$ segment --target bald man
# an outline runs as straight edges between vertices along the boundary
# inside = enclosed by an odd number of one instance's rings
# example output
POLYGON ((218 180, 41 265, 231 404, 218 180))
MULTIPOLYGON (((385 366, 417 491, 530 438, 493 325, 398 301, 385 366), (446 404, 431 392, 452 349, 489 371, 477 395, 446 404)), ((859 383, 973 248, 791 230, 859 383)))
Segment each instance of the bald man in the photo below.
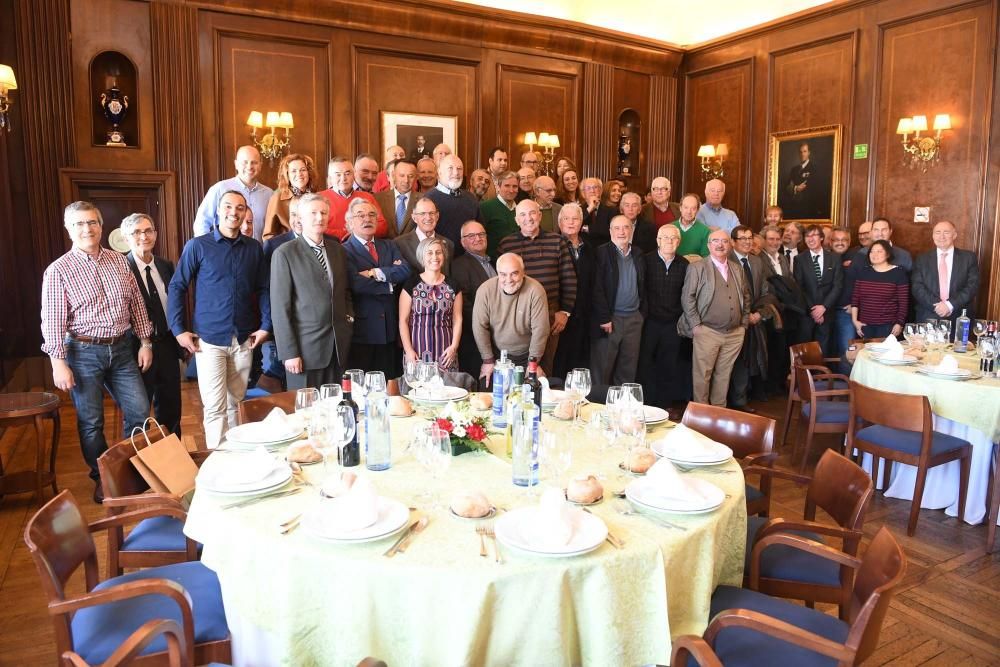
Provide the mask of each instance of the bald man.
POLYGON ((194 236, 200 236, 209 233, 217 224, 216 214, 223 194, 227 192, 239 192, 244 198, 253 216, 253 237, 261 242, 268 203, 274 191, 270 188, 258 182, 261 165, 261 156, 256 147, 247 145, 239 148, 234 161, 236 176, 218 182, 210 187, 199 207, 194 219, 194 236))
POLYGON ((451 240, 458 254, 462 252, 460 235, 461 225, 470 220, 482 221, 479 203, 469 191, 462 188, 464 177, 464 167, 462 161, 458 156, 450 154, 442 157, 437 170, 437 185, 424 193, 424 197, 433 201, 439 212, 440 216, 437 228, 437 233, 451 240))
POLYGON ((941 221, 934 225, 931 237, 936 248, 919 255, 915 260, 911 278, 912 292, 916 310, 917 322, 937 318, 955 320, 965 309, 967 317, 974 318, 975 299, 979 283, 978 260, 973 252, 956 248, 957 230, 951 221, 941 221))
POLYGON ((679 204, 670 200, 672 189, 671 182, 666 177, 658 177, 653 179, 650 190, 651 201, 643 206, 640 215, 641 219, 651 224, 656 230, 681 218, 679 204))
POLYGON ((726 189, 725 183, 717 178, 707 182, 705 188, 705 201, 702 205, 697 218, 713 229, 721 229, 729 233, 740 224, 739 218, 734 211, 725 208, 722 204, 726 189))

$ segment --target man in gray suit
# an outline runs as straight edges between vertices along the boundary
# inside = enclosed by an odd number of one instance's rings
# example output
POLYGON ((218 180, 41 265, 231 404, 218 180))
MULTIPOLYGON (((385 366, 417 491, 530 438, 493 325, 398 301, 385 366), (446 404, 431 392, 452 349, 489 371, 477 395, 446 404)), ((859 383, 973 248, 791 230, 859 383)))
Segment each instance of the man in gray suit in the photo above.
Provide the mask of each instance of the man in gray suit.
POLYGON ((756 411, 747 405, 752 381, 757 393, 763 393, 763 383, 767 376, 768 363, 766 326, 762 320, 773 318, 776 302, 770 291, 767 279, 771 269, 765 267, 765 261, 752 253, 754 233, 748 226, 739 225, 731 233, 733 250, 728 257, 740 266, 747 281, 751 303, 743 345, 732 371, 729 398, 729 407, 751 413, 756 411))
POLYGON ((287 375, 287 385, 290 390, 339 382, 352 339, 353 309, 345 252, 336 238, 325 235, 329 217, 329 203, 322 195, 310 193, 302 196, 298 204, 303 235, 278 247, 271 259, 271 298, 274 302, 273 322, 279 358, 283 359, 287 375))
POLYGON ((687 271, 681 297, 684 314, 678 322, 678 334, 693 339, 693 401, 725 407, 732 368, 743 344, 745 330, 749 318, 750 296, 742 268, 728 257, 731 247, 729 232, 719 229, 711 233, 708 240, 709 256, 703 260, 692 264, 687 271))
POLYGON ((408 160, 403 159, 391 162, 387 166, 387 171, 392 172, 392 188, 376 193, 374 197, 385 218, 388 228, 387 238, 394 238, 414 229, 412 214, 415 205, 422 195, 414 190, 417 180, 417 171, 416 164, 408 160))
POLYGON ((426 238, 440 236, 444 243, 446 250, 445 260, 442 270, 445 275, 449 275, 450 261, 454 256, 455 251, 454 244, 451 240, 437 234, 436 229, 440 215, 436 204, 429 198, 421 198, 414 207, 412 216, 416 226, 413 230, 396 237, 393 241, 398 248, 400 253, 409 266, 418 273, 423 271, 423 257, 417 257, 416 250, 419 243, 426 238))
POLYGON ((973 252, 956 248, 954 244, 957 234, 955 226, 950 221, 940 221, 934 227, 932 233, 935 249, 922 254, 916 258, 911 278, 912 294, 915 306, 917 320, 921 322, 935 318, 947 318, 953 321, 966 309, 968 318, 974 318, 975 299, 979 283, 978 260, 973 252))

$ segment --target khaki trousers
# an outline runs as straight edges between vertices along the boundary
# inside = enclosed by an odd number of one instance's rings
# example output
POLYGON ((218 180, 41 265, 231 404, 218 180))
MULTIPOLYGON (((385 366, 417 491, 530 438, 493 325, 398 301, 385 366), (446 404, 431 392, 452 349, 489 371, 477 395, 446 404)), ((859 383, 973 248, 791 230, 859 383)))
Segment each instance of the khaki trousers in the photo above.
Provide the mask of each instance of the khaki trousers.
POLYGON ((249 337, 241 346, 234 337, 229 346, 218 346, 207 343, 203 339, 199 341, 200 351, 196 353, 199 391, 203 405, 203 421, 207 449, 214 449, 219 445, 227 429, 234 427, 238 424, 238 403, 243 400, 246 392, 252 358, 249 337))
POLYGON ((709 403, 715 406, 725 407, 732 369, 742 347, 745 335, 745 327, 740 327, 724 333, 702 326, 693 337, 693 401, 701 403, 709 403))

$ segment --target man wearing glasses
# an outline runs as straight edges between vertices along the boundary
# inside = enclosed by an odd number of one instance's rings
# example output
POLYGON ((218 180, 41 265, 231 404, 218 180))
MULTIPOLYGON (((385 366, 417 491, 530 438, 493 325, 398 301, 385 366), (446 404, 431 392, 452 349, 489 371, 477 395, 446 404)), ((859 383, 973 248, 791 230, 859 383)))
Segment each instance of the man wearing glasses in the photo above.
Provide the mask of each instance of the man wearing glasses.
MULTIPOLYGON (((171 333, 166 319, 167 301, 167 289, 174 272, 174 265, 168 260, 152 255, 157 239, 157 232, 151 217, 141 213, 134 213, 123 219, 120 228, 131 250, 125 257, 135 278, 143 298, 153 331, 150 339, 153 345, 153 364, 142 376, 148 398, 154 409, 157 421, 172 433, 181 436, 180 418, 181 414, 180 379, 179 360, 184 358, 183 350, 171 333)), ((135 350, 140 349, 138 338, 133 343, 135 350)))
POLYGON ((548 176, 540 176, 535 179, 533 187, 534 193, 534 199, 542 213, 542 217, 540 225, 542 230, 548 232, 557 232, 561 205, 554 202, 556 187, 554 180, 548 176))
MULTIPOLYGON (((414 207, 412 216, 416 228, 395 238, 394 242, 406 263, 415 271, 420 272, 424 270, 422 259, 417 256, 417 248, 420 242, 426 238, 432 238, 437 237, 436 230, 439 218, 439 214, 436 204, 430 199, 420 198, 414 207)), ((449 263, 454 254, 454 245, 451 240, 441 236, 446 251, 442 271, 445 275, 449 275, 449 263)))
POLYGON ((142 425, 150 412, 140 371, 148 371, 153 361, 152 329, 139 288, 123 255, 101 246, 103 220, 98 208, 89 202, 77 201, 67 206, 64 212, 64 223, 72 243, 72 249, 52 263, 44 273, 41 300, 41 326, 44 342, 41 349, 51 358, 54 384, 58 389, 70 392, 77 415, 77 426, 83 455, 95 483, 94 502, 101 503, 104 499, 96 460, 105 451, 103 393, 105 386, 124 414, 124 438, 136 427, 142 425), (140 339, 139 353, 134 352, 128 335, 131 331, 140 339))
POLYGON ((461 291, 463 298, 463 330, 458 353, 459 369, 477 378, 481 364, 481 356, 472 332, 473 312, 477 291, 480 285, 488 279, 498 275, 487 252, 487 233, 482 224, 476 221, 468 221, 461 227, 461 245, 466 252, 453 260, 450 275, 454 283, 461 291))
POLYGON ((745 337, 738 357, 732 371, 729 398, 729 407, 751 413, 756 411, 747 405, 752 381, 756 392, 761 395, 764 390, 763 383, 766 379, 768 362, 766 328, 762 323, 765 313, 769 319, 773 317, 775 301, 769 290, 769 284, 766 279, 764 260, 752 253, 754 233, 749 227, 738 225, 731 233, 734 248, 729 257, 741 267, 749 291, 750 306, 745 337))

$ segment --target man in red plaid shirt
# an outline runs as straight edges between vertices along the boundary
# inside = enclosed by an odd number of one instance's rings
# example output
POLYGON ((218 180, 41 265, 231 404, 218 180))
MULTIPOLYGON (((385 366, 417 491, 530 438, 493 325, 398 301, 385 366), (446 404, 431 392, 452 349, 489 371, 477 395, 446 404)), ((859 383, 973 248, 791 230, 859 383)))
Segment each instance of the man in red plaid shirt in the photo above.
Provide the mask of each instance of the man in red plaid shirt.
POLYGON ((108 448, 104 435, 103 388, 107 388, 124 414, 124 438, 137 426, 141 426, 150 412, 141 374, 152 365, 151 325, 141 293, 123 255, 100 245, 103 221, 100 211, 91 203, 78 201, 67 206, 64 212, 64 223, 73 245, 71 250, 52 263, 44 273, 42 292, 42 330, 44 343, 41 349, 51 358, 55 387, 70 392, 77 412, 77 425, 84 458, 91 469, 90 475, 96 484, 94 500, 99 503, 104 499, 96 459, 108 448), (127 334, 131 329, 141 341, 137 357, 127 334))

